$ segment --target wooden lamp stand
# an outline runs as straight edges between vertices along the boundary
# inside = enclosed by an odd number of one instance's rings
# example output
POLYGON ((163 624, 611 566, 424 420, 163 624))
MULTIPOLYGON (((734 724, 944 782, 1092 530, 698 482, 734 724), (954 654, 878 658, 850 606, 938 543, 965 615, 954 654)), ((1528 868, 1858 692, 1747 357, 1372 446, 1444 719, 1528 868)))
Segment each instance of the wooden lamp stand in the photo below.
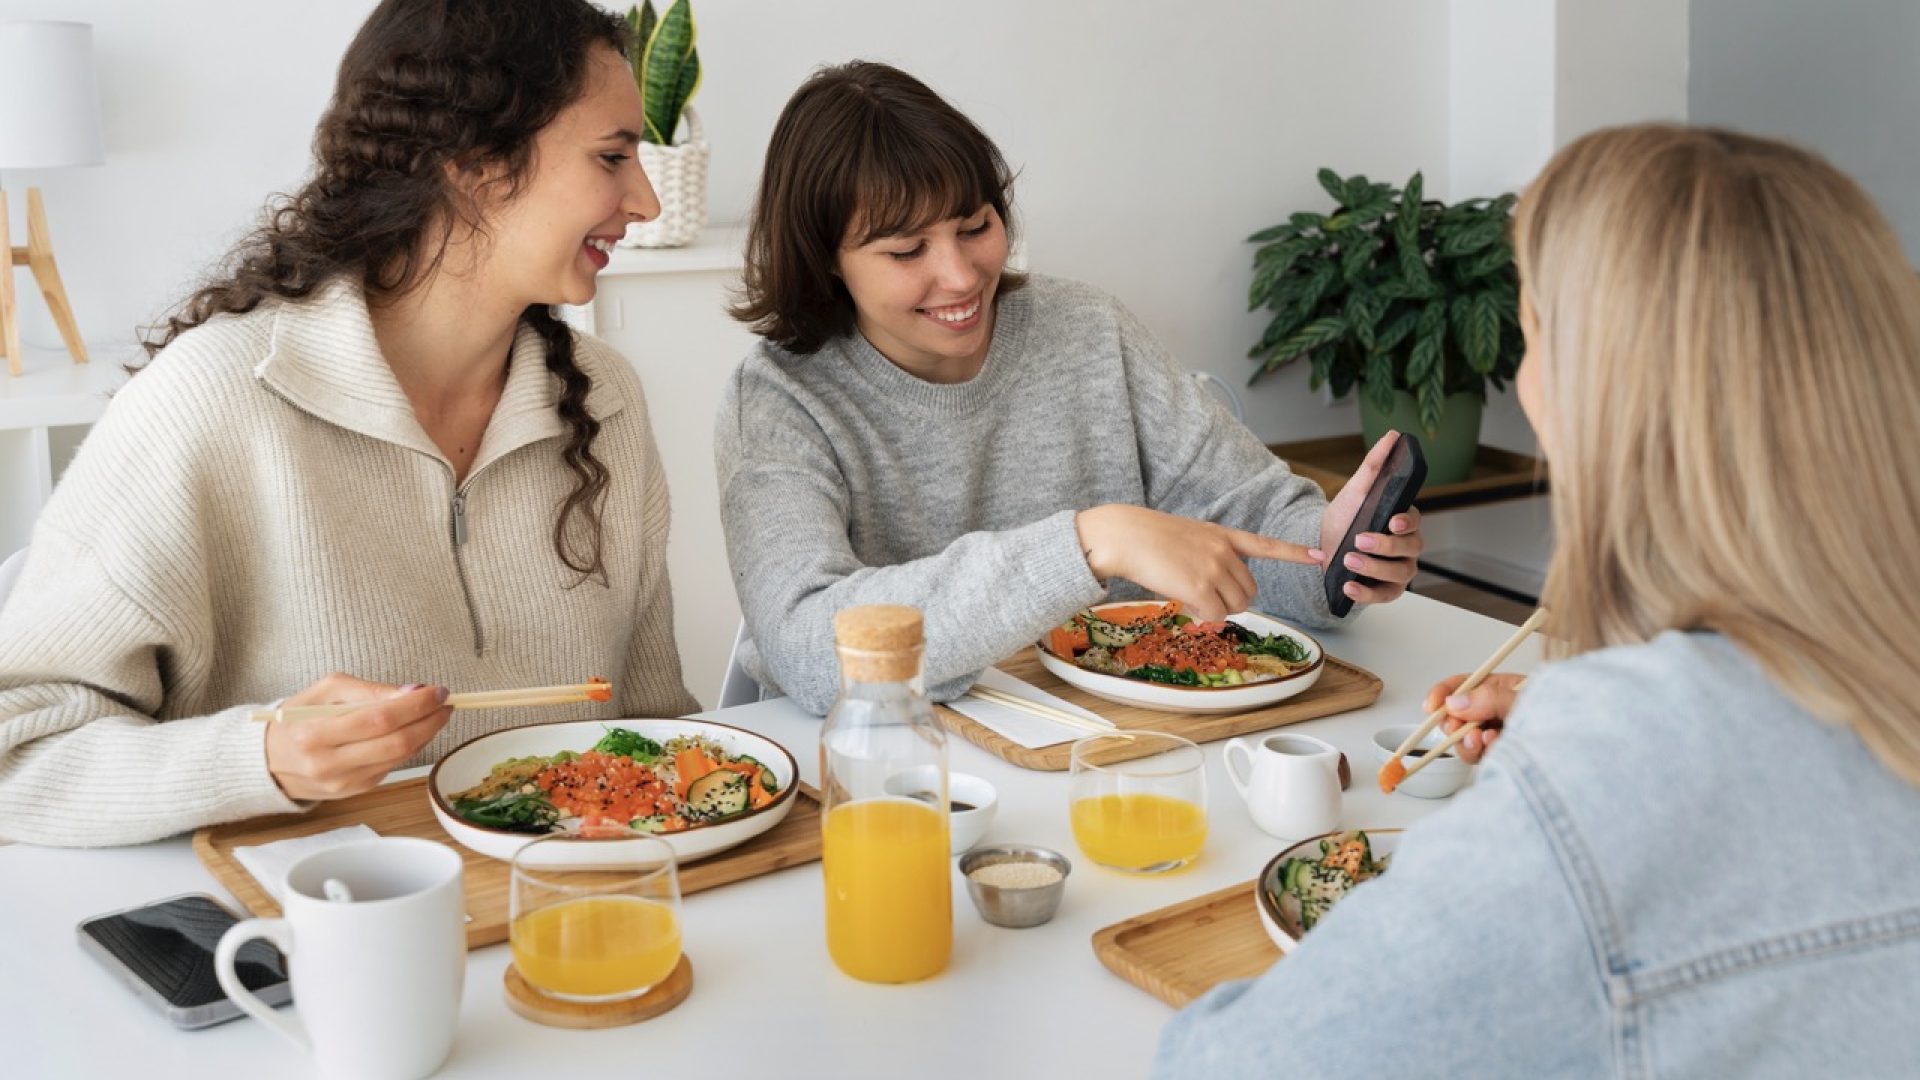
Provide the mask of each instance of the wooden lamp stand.
POLYGON ((27 243, 25 247, 12 247, 6 193, 0 189, 0 250, 10 254, 8 264, 0 267, 0 344, 12 375, 21 375, 23 351, 20 340, 13 267, 25 265, 30 267, 65 344, 75 363, 87 363, 88 356, 56 265, 39 187, 29 187, 27 193, 27 243))

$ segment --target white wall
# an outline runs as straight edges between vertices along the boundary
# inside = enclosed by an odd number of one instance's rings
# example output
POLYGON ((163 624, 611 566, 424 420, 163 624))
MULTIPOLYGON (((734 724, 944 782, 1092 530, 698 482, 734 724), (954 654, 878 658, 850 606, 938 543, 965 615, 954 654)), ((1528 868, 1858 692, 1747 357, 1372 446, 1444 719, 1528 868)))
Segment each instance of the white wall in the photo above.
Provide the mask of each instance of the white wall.
POLYGON ((1694 0, 1691 10, 1689 109, 1693 120, 1795 141, 1819 151, 1865 186, 1900 234, 1910 260, 1920 262, 1920 129, 1912 120, 1920 110, 1920 7, 1909 0, 1868 0, 1812 5, 1791 0, 1694 0))
MULTIPOLYGON (((1447 171, 1447 5, 1418 0, 1165 3, 1161 0, 1117 0, 1096 6, 1057 0, 982 0, 963 9, 930 0, 832 0, 804 5, 754 0, 696 0, 706 81, 696 100, 713 146, 712 220, 744 217, 771 124, 788 94, 815 65, 857 57, 885 58, 921 75, 977 119, 1023 173, 1018 193, 1034 269, 1089 280, 1120 295, 1188 363, 1242 384, 1263 321, 1244 309, 1251 252, 1246 234, 1325 199, 1312 178, 1320 165, 1402 180, 1418 167, 1437 180, 1447 171)), ((6 175, 8 185, 43 184, 64 273, 89 340, 119 339, 178 299, 187 284, 249 224, 267 192, 294 187, 304 173, 311 129, 329 94, 337 58, 371 4, 368 0, 0 0, 0 18, 68 18, 95 24, 109 163, 93 169, 6 175)), ((1328 408, 1305 393, 1304 370, 1266 382, 1248 395, 1252 425, 1271 440, 1333 434, 1354 428, 1352 407, 1328 408)), ((38 305, 27 302, 29 338, 58 341, 38 305)))

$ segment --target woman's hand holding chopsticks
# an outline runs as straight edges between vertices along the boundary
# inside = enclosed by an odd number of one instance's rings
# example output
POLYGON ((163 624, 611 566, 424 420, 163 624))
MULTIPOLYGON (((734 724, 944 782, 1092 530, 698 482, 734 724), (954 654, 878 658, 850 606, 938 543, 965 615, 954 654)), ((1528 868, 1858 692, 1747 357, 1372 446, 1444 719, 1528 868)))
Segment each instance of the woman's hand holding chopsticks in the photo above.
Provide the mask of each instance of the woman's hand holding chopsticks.
POLYGON ((377 786, 389 772, 421 750, 452 717, 445 686, 392 686, 335 673, 281 703, 286 707, 340 703, 363 706, 340 715, 307 717, 295 723, 265 723, 267 766, 288 798, 307 801, 347 798, 377 786))
POLYGON ((1524 676, 1510 673, 1493 673, 1462 695, 1456 690, 1467 678, 1467 674, 1458 674, 1438 682, 1428 693, 1422 709, 1430 713, 1445 706, 1448 715, 1442 722, 1443 730, 1450 735, 1463 724, 1478 723, 1478 729, 1467 733, 1456 746, 1461 758, 1469 763, 1477 763, 1498 738, 1505 719, 1511 712, 1524 676))

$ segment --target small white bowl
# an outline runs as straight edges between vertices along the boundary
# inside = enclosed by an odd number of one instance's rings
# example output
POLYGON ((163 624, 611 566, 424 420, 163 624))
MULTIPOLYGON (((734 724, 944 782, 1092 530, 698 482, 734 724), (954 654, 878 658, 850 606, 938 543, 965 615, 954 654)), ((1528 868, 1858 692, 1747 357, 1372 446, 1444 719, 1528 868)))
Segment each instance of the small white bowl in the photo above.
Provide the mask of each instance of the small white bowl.
MULTIPOLYGON (((1450 749, 1445 756, 1425 766, 1418 772, 1404 779, 1395 789, 1396 793, 1424 799, 1439 799, 1449 797, 1467 782, 1473 767, 1450 749)), ((1418 725, 1397 725, 1376 731, 1370 743, 1376 765, 1383 766, 1392 759, 1395 750, 1416 729, 1418 725)), ((1428 749, 1444 741, 1446 735, 1438 727, 1411 750, 1403 761, 1409 764, 1428 749)))
MULTIPOLYGON (((948 784, 950 835, 950 854, 960 854, 974 847, 984 836, 997 810, 997 792, 993 785, 981 777, 959 772, 948 772, 948 784), (963 803, 969 808, 962 810, 954 807, 963 803)), ((931 766, 923 766, 889 777, 883 787, 891 794, 914 798, 926 798, 937 784, 937 769, 931 766)))
MULTIPOLYGON (((1315 857, 1318 853, 1320 840, 1349 830, 1340 831, 1310 838, 1281 851, 1264 866, 1255 886, 1254 897, 1263 927, 1275 946, 1284 953, 1294 948, 1306 932, 1281 908, 1276 899, 1278 874, 1283 862, 1292 857, 1315 857)), ((1372 853, 1377 860, 1391 855, 1396 851, 1403 829, 1356 830, 1366 832, 1372 853)))

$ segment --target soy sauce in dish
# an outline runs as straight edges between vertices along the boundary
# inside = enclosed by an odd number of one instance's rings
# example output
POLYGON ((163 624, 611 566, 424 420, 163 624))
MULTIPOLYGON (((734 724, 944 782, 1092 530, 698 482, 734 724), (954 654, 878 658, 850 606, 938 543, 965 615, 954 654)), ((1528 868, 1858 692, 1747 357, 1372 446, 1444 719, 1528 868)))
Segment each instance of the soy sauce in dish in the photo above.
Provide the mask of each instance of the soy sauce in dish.
POLYGON ((950 812, 954 813, 967 812, 977 809, 974 805, 959 801, 952 801, 950 804, 950 812))

